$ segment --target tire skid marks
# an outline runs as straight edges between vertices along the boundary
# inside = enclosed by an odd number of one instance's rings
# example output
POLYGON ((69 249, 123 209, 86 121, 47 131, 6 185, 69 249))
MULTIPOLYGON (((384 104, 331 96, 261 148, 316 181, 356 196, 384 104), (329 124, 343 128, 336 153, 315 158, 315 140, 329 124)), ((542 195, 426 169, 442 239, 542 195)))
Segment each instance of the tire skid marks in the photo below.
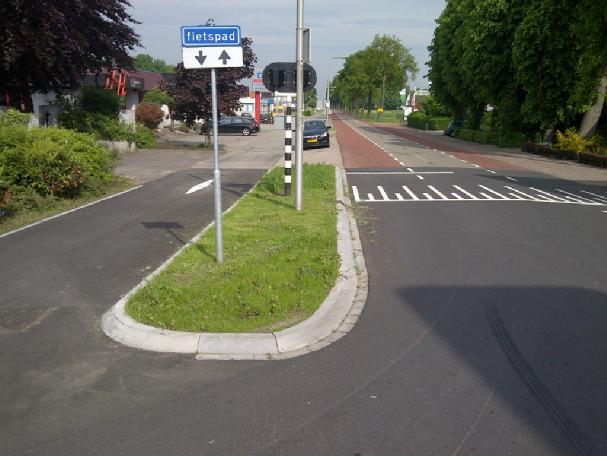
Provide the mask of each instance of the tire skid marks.
POLYGON ((594 193, 582 190, 576 192, 559 189, 548 191, 532 187, 524 187, 516 188, 509 185, 498 186, 493 188, 486 185, 469 185, 465 187, 460 185, 424 185, 420 183, 413 186, 402 185, 398 192, 391 193, 384 186, 378 185, 374 191, 366 194, 366 198, 362 198, 360 188, 356 185, 351 185, 354 202, 477 202, 500 201, 519 202, 523 201, 532 202, 568 204, 587 206, 607 206, 607 197, 594 193))

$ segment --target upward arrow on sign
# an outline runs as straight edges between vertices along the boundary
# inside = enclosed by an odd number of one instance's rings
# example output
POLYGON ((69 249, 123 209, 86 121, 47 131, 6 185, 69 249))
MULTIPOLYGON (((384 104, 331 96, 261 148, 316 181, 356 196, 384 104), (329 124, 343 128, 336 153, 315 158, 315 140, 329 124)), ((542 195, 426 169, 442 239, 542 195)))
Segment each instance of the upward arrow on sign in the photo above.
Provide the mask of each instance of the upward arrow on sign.
POLYGON ((227 64, 227 60, 229 60, 231 59, 228 53, 224 50, 221 54, 218 60, 222 60, 223 61, 223 65, 225 65, 227 64))

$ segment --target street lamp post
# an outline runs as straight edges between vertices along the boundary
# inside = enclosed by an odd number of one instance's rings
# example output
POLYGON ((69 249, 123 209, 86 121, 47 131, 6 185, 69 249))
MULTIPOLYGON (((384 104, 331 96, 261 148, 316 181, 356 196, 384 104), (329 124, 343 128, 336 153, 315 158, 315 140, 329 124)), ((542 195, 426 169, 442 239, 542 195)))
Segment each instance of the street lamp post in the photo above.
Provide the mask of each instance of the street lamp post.
POLYGON ((330 64, 331 60, 336 60, 340 59, 344 60, 347 58, 343 57, 331 57, 328 59, 327 74, 326 96, 325 103, 325 112, 326 124, 328 121, 328 113, 330 109, 330 64))

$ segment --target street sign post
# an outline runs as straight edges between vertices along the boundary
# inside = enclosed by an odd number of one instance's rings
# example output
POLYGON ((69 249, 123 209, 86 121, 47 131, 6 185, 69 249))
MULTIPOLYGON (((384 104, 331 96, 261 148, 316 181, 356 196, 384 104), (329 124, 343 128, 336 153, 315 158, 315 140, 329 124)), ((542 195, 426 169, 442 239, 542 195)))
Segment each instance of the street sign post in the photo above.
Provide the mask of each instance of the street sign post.
POLYGON ((183 64, 185 69, 211 69, 213 144, 214 172, 215 220, 216 250, 216 261, 221 264, 224 260, 223 241, 222 218, 221 177, 219 163, 218 124, 218 109, 216 68, 244 67, 243 50, 241 44, 241 32, 239 26, 183 26, 181 30, 181 39, 183 64))

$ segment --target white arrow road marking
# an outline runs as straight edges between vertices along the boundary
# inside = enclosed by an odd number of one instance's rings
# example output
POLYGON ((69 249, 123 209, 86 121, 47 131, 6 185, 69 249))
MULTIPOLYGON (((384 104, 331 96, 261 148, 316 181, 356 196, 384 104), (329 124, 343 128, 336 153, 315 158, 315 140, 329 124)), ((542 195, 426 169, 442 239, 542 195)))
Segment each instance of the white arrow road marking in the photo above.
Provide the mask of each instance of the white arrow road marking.
POLYGON ((196 185, 190 188, 185 194, 191 194, 204 189, 205 188, 209 187, 213 182, 213 180, 211 179, 196 185))

